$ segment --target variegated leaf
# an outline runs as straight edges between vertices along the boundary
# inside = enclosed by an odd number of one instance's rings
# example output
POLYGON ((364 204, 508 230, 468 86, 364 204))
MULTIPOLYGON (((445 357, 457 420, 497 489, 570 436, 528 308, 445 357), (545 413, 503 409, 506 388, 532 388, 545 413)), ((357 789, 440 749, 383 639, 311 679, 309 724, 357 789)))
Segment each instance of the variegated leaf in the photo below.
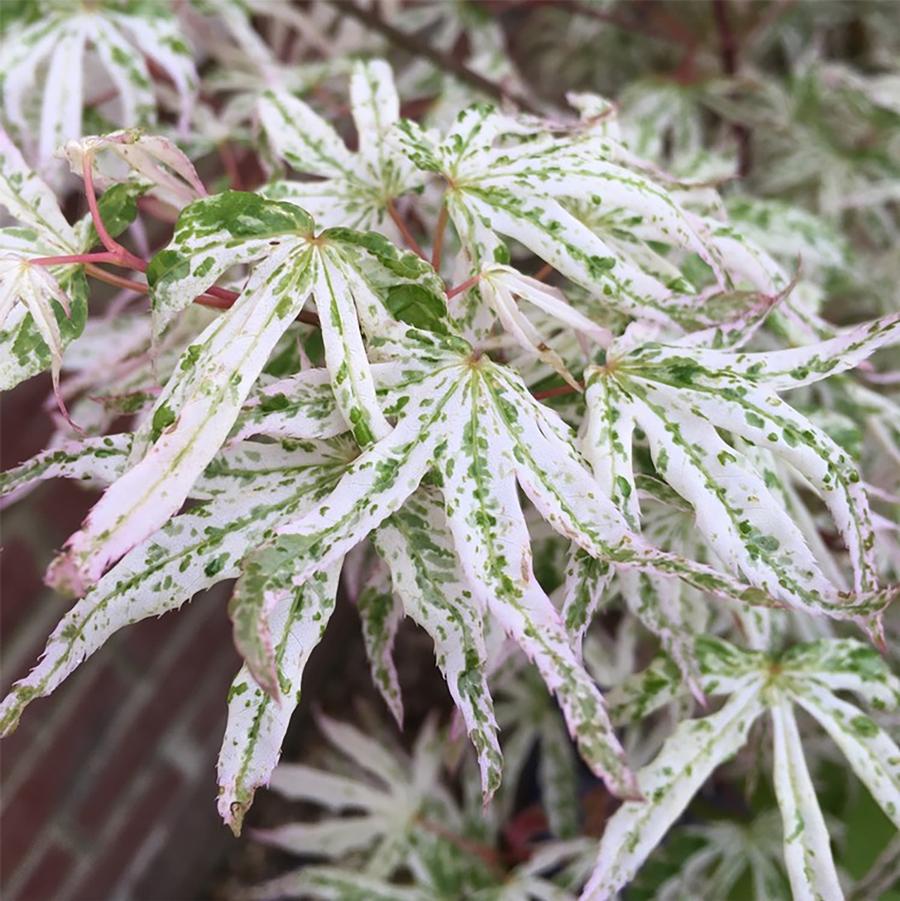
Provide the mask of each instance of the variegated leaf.
POLYGON ((180 216, 172 248, 157 254, 148 274, 158 308, 171 312, 188 303, 195 293, 206 289, 230 264, 260 258, 237 302, 189 347, 139 433, 133 451, 134 467, 105 494, 52 569, 51 581, 79 594, 114 560, 169 517, 185 498, 192 482, 225 439, 244 401, 274 347, 314 290, 319 306, 327 360, 339 409, 361 445, 385 435, 389 429, 378 403, 356 316, 371 331, 389 332, 393 320, 370 282, 396 272, 398 284, 415 286, 427 296, 427 271, 377 236, 335 229, 314 240, 312 222, 301 209, 235 191, 191 203, 180 216), (223 251, 223 237, 231 236, 223 251))
POLYGON ((577 835, 579 830, 579 811, 577 785, 577 760, 563 723, 558 716, 543 717, 540 727, 540 756, 538 764, 538 777, 543 805, 546 811, 552 833, 558 838, 569 839, 577 835))
POLYGON ((387 436, 359 456, 348 469, 346 477, 319 511, 288 526, 273 542, 246 561, 243 574, 236 587, 235 612, 265 630, 265 615, 278 601, 317 570, 340 558, 401 505, 415 488, 426 471, 440 436, 433 427, 447 416, 458 417, 458 404, 450 404, 455 388, 451 373, 439 372, 421 383, 425 398, 411 400, 402 410, 406 415, 387 436))
POLYGON ((421 488, 400 509, 376 530, 373 540, 389 566, 392 585, 407 614, 429 633, 434 643, 437 662, 447 682, 449 691, 462 715, 468 734, 477 752, 484 797, 489 798, 500 785, 502 764, 497 725, 487 681, 487 664, 481 611, 472 602, 472 589, 461 572, 444 514, 432 491, 421 488))
POLYGON ((394 658, 394 644, 397 630, 405 612, 392 590, 391 576, 386 566, 379 561, 373 564, 372 569, 361 589, 357 601, 357 610, 361 623, 363 637, 374 683, 399 727, 403 728, 403 703, 394 658))
POLYGON ((36 258, 75 255, 82 249, 77 234, 65 219, 51 190, 27 165, 18 150, 5 133, 0 130, 0 203, 22 226, 0 229, 0 389, 5 390, 50 366, 57 386, 63 350, 83 330, 87 314, 87 286, 81 265, 36 265, 28 261, 36 258))
POLYGON ((113 435, 69 441, 39 454, 18 466, 0 474, 0 495, 6 503, 39 482, 47 479, 60 478, 75 479, 105 486, 112 482, 125 471, 132 441, 130 432, 113 435))
MULTIPOLYGON (((604 712, 601 697, 577 659, 559 616, 532 573, 530 541, 516 490, 517 480, 551 524, 593 554, 628 566, 685 579, 703 589, 754 602, 767 602, 766 596, 706 566, 651 548, 630 531, 615 507, 599 491, 575 451, 564 423, 535 401, 509 370, 483 360, 476 362, 449 342, 428 375, 417 375, 388 393, 389 408, 398 412, 396 427, 357 459, 320 511, 280 528, 280 536, 249 558, 237 587, 236 609, 243 606, 242 621, 258 623, 259 647, 265 647, 266 612, 314 572, 343 555, 407 500, 434 460, 440 472, 445 509, 457 554, 479 610, 488 609, 537 665, 550 688, 558 695, 569 726, 589 764, 620 792, 629 794, 628 775, 604 712)), ((433 337, 417 339, 410 329, 405 340, 434 349, 433 337)))
POLYGON ((892 738, 872 719, 855 706, 819 688, 811 679, 807 685, 792 681, 789 690, 792 699, 816 719, 838 746, 852 769, 890 820, 900 829, 900 749, 892 738))
POLYGON ((618 726, 639 721, 654 711, 681 695, 684 687, 681 671, 669 657, 660 654, 643 670, 628 677, 607 692, 606 697, 612 721, 618 726))
POLYGON ((708 717, 682 722, 653 761, 638 773, 638 784, 646 801, 627 801, 606 824, 594 872, 581 897, 586 901, 601 901, 614 898, 617 892, 630 881, 649 854, 680 815, 696 792, 716 767, 733 755, 745 742, 750 727, 763 710, 760 679, 751 677, 734 694, 720 711, 708 717))
POLYGON ((583 547, 573 546, 570 551, 566 569, 566 578, 563 598, 562 615, 566 628, 575 647, 580 650, 584 635, 604 601, 611 599, 610 586, 615 572, 610 562, 592 557, 583 547))
POLYGON ((167 137, 156 135, 145 135, 134 128, 100 136, 88 136, 66 142, 61 151, 74 174, 83 177, 85 164, 90 164, 94 185, 104 191, 117 184, 128 184, 178 211, 195 200, 207 195, 207 191, 189 158, 167 137))
POLYGON ((256 788, 267 783, 280 755, 281 745, 293 711, 300 698, 302 674, 310 654, 322 637, 334 607, 340 569, 339 565, 318 574, 272 612, 272 655, 275 660, 276 695, 259 685, 246 664, 236 676, 229 691, 229 714, 218 763, 219 796, 218 805, 220 816, 239 835, 244 814, 251 804, 256 788))
POLYGON ((893 710, 900 707, 900 679, 892 674, 883 656, 872 647, 851 639, 823 639, 796 645, 784 653, 780 659, 783 672, 791 679, 806 680, 831 692, 846 691, 854 693, 875 710, 893 710))
POLYGON ((103 100, 100 105, 105 117, 119 117, 119 123, 127 128, 156 122, 156 101, 145 53, 174 84, 179 100, 180 126, 186 128, 197 86, 197 76, 192 57, 169 9, 145 4, 133 13, 114 4, 83 8, 67 4, 44 4, 43 14, 37 21, 14 23, 10 29, 0 57, 6 117, 37 162, 45 166, 62 143, 82 136, 83 110, 93 99, 84 95, 84 77, 98 62, 115 90, 115 97, 103 100))
POLYGON ((181 211, 170 246, 154 255, 146 276, 151 287, 155 329, 160 332, 173 316, 186 307, 232 266, 253 261, 272 254, 277 250, 293 249, 298 256, 309 253, 308 240, 313 237, 314 222, 304 211, 293 205, 268 201, 250 193, 228 191, 190 204, 181 211))
MULTIPOLYGON (((682 671, 670 657, 660 654, 643 670, 628 677, 611 689, 608 695, 612 718, 616 724, 624 724, 642 719, 671 701, 685 695, 689 687, 685 682, 682 671)), ((714 695, 737 692, 748 679, 765 670, 769 662, 763 653, 742 649, 720 638, 700 634, 694 642, 693 651, 701 680, 700 687, 705 694, 714 695)))
POLYGON ((520 242, 568 278, 622 311, 670 325, 683 316, 680 303, 669 287, 629 257, 619 246, 606 242, 592 222, 585 225, 569 208, 578 205, 566 202, 577 197, 583 205, 627 209, 644 230, 637 243, 656 240, 695 251, 724 279, 715 250, 666 190, 639 173, 620 166, 613 157, 628 155, 607 138, 587 134, 563 138, 544 136, 513 146, 493 144, 502 135, 527 133, 535 128, 500 114, 483 104, 464 109, 442 143, 438 142, 407 121, 401 122, 394 138, 421 170, 440 173, 448 184, 447 210, 476 267, 500 260, 490 240, 477 239, 472 225, 479 219, 491 231, 520 242))
POLYGON ((294 376, 290 376, 267 385, 250 398, 238 418, 231 440, 235 441, 259 435, 275 438, 292 438, 305 439, 330 438, 348 431, 349 427, 337 406, 328 371, 324 369, 311 369, 294 376))
POLYGON ((794 898, 813 901, 842 901, 843 895, 832 855, 829 838, 824 819, 806 763, 792 705, 786 699, 779 699, 770 706, 773 725, 774 757, 773 775, 776 794, 782 817, 785 860, 794 898))
POLYGON ((842 352, 847 354, 848 365, 896 336, 896 316, 857 328, 852 335, 809 348, 758 354, 734 353, 649 343, 629 352, 612 350, 605 368, 593 371, 590 382, 606 381, 615 386, 589 391, 589 436, 593 430, 604 443, 603 460, 610 458, 609 435, 619 440, 620 425, 608 426, 613 389, 628 400, 614 409, 617 420, 624 409, 648 436, 656 470, 694 506, 700 530, 723 560, 792 606, 839 616, 852 609, 875 612, 886 601, 866 595, 877 590, 868 504, 858 474, 847 455, 832 440, 768 389, 788 387, 786 371, 802 384, 844 367, 842 352), (812 482, 827 503, 850 550, 861 604, 851 605, 824 576, 791 517, 737 447, 725 443, 715 428, 723 428, 787 459, 812 482))
MULTIPOLYGON (((362 446, 386 434, 389 427, 375 399, 375 390, 359 325, 370 335, 387 332, 393 320, 388 310, 392 296, 385 283, 388 278, 393 291, 411 291, 431 308, 443 306, 443 290, 430 267, 376 235, 331 228, 316 236, 311 218, 299 207, 240 192, 227 192, 189 205, 180 216, 172 244, 154 258, 147 276, 153 289, 155 315, 160 326, 216 280, 229 266, 262 258, 278 297, 297 288, 291 284, 308 268, 320 320, 327 364, 339 410, 362 446), (387 297, 381 298, 376 291, 383 286, 387 297), (278 266, 272 265, 276 256, 280 257, 278 266)), ((300 303, 291 308, 296 316, 304 304, 300 303)))
POLYGON ((547 286, 534 279, 523 276, 510 267, 497 264, 485 268, 480 272, 479 290, 506 330, 522 348, 534 354, 557 371, 571 386, 578 388, 577 384, 559 356, 549 348, 542 337, 516 304, 515 297, 528 301, 536 306, 561 323, 568 326, 605 347, 612 341, 610 333, 570 306, 558 290, 547 286))
POLYGON ((16 685, 0 706, 0 729, 4 734, 14 728, 24 708, 36 697, 46 696, 115 632, 126 625, 176 609, 197 592, 238 574, 238 563, 248 549, 260 543, 267 532, 300 509, 304 509, 330 490, 350 458, 345 444, 311 446, 287 442, 283 445, 239 445, 212 462, 194 488, 196 495, 209 501, 177 516, 127 554, 97 585, 67 613, 50 637, 42 658, 28 676, 16 685))
POLYGON ((267 196, 292 202, 308 210, 323 225, 377 230, 399 240, 399 233, 388 215, 389 206, 395 198, 421 185, 421 179, 412 164, 386 140, 399 115, 399 103, 390 67, 383 60, 355 63, 350 85, 351 109, 357 130, 359 151, 355 154, 348 150, 333 128, 306 104, 285 91, 268 91, 259 102, 260 119, 275 153, 299 172, 324 179, 312 182, 278 181, 263 188, 267 196))
POLYGON ((88 515, 81 529, 68 539, 63 553, 52 565, 47 579, 62 590, 80 595, 116 560, 163 524, 178 510, 199 475, 223 444, 243 403, 275 344, 303 306, 312 285, 308 253, 293 263, 290 248, 280 248, 255 270, 240 298, 226 313, 212 323, 187 350, 134 442, 135 465, 110 487, 88 515))
POLYGON ((489 379, 468 378, 461 387, 467 412, 457 433, 448 433, 445 457, 439 461, 450 527, 464 572, 472 585, 476 600, 490 612, 537 666, 550 690, 558 697, 569 728, 585 760, 621 796, 632 796, 635 791, 620 748, 607 719, 601 696, 575 657, 559 615, 536 581, 532 569, 529 536, 517 495, 514 447, 507 423, 496 413, 490 394, 493 387, 489 379))

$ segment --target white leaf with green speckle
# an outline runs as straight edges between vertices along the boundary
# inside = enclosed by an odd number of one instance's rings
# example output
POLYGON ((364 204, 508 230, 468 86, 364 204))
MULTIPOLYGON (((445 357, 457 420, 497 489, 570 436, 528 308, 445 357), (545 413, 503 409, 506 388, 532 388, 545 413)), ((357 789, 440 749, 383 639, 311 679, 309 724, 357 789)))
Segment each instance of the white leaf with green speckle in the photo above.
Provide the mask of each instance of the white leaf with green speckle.
POLYGON ((626 802, 606 824, 593 874, 581 897, 585 901, 602 901, 614 898, 619 890, 629 882, 714 769, 736 752, 744 744, 751 725, 764 710, 759 677, 749 677, 719 712, 707 717, 682 722, 652 762, 637 773, 638 785, 646 800, 626 802))
POLYGON ((231 440, 235 441, 259 435, 275 438, 290 438, 303 439, 330 438, 348 431, 349 427, 337 406, 328 371, 324 369, 311 369, 266 385, 250 398, 239 415, 231 440))
POLYGON ((360 445, 364 447, 388 434, 391 428, 376 402, 375 387, 357 318, 357 309, 364 310, 374 295, 361 276, 353 271, 336 251, 317 248, 314 252, 315 279, 313 289, 321 325, 326 364, 329 371, 337 405, 360 445))
POLYGON ((110 636, 124 626, 175 609, 199 591, 238 574, 238 564, 249 548, 259 545, 270 530, 329 491, 348 463, 347 447, 344 443, 307 445, 255 445, 248 443, 234 447, 212 461, 192 492, 209 501, 175 517, 131 551, 99 581, 97 585, 68 612, 51 635, 41 659, 27 677, 16 684, 0 708, 0 732, 11 732, 29 701, 49 694, 87 657, 94 653, 110 636))
POLYGON ((773 725, 773 742, 774 746, 773 777, 778 804, 781 811, 784 840, 784 856, 794 898, 806 901, 841 901, 844 897, 835 867, 825 822, 807 766, 792 705, 787 700, 780 698, 769 706, 773 725))
POLYGON ((266 647, 266 612, 323 566, 344 555, 407 501, 432 465, 440 471, 444 504, 457 555, 472 591, 473 611, 489 610, 540 669, 550 689, 557 693, 570 727, 590 765, 623 794, 631 791, 619 748, 604 713, 600 695, 580 663, 559 614, 535 580, 532 569, 530 540, 517 494, 517 481, 551 525, 594 556, 624 566, 685 580, 703 590, 752 603, 772 604, 768 595, 708 566, 651 547, 630 531, 623 517, 594 481, 572 444, 572 434, 555 413, 535 401, 513 371, 472 354, 462 341, 409 330, 380 344, 410 355, 417 346, 430 364, 420 369, 416 366, 385 393, 386 407, 398 417, 393 430, 354 460, 341 482, 317 510, 279 528, 279 536, 245 560, 234 607, 244 623, 256 624, 258 649, 266 647))
POLYGON ((576 649, 580 650, 585 633, 604 602, 611 600, 610 587, 616 571, 608 561, 598 559, 590 555, 583 547, 572 545, 567 562, 563 594, 562 615, 566 628, 576 649))
POLYGON ((81 265, 36 266, 28 260, 41 257, 78 254, 82 250, 77 234, 63 216, 53 192, 28 166, 6 133, 0 130, 0 203, 22 225, 0 229, 0 390, 6 390, 50 366, 55 387, 58 383, 63 349, 83 330, 87 312, 87 287, 81 265))
POLYGON ((246 664, 240 671, 230 687, 228 720, 218 761, 218 809, 224 821, 239 835, 244 814, 250 805, 257 787, 267 783, 280 755, 281 745, 294 709, 299 701, 303 671, 310 654, 320 641, 334 608, 340 569, 339 563, 310 579, 292 596, 288 597, 273 611, 270 619, 278 693, 277 698, 257 684, 246 664))
POLYGON ((360 590, 357 600, 357 609, 360 619, 363 637, 374 683, 399 727, 403 727, 403 704, 397 671, 394 662, 394 646, 397 630, 404 614, 404 609, 392 590, 390 574, 382 561, 376 561, 360 590))
POLYGON ((900 829, 900 749, 888 733, 856 706, 822 690, 811 678, 807 684, 792 682, 789 688, 791 698, 817 720, 838 746, 854 772, 871 793, 873 798, 896 827, 900 829))
POLYGON ((477 753, 484 797, 489 798, 500 784, 502 765, 497 726, 487 679, 487 663, 481 609, 473 603, 472 589, 461 572, 444 513, 433 490, 421 488, 374 533, 375 544, 388 564, 394 592, 399 596, 406 614, 425 630, 433 640, 436 659, 477 753))
POLYGON ((56 478, 74 479, 88 482, 92 485, 107 485, 125 472, 132 441, 131 433, 121 433, 113 435, 66 441, 59 445, 36 455, 23 463, 0 474, 0 497, 15 496, 41 481, 56 478))
POLYGON ((714 427, 679 400, 679 393, 643 381, 633 390, 640 401, 635 408, 635 420, 646 436, 657 468, 669 484, 694 507, 697 525, 729 570, 744 572, 749 579, 792 606, 815 614, 823 604, 833 607, 839 604, 838 591, 825 577, 790 516, 742 454, 719 437, 714 427), (664 467, 657 464, 661 458, 666 460, 664 467))
POLYGON ((233 603, 234 615, 249 623, 256 622, 261 635, 265 636, 267 612, 316 571, 342 557, 403 503, 416 487, 427 470, 440 436, 436 429, 428 429, 447 417, 454 423, 458 417, 459 403, 454 401, 455 385, 451 380, 452 374, 444 371, 427 378, 420 386, 424 396, 420 398, 407 397, 410 401, 404 408, 405 415, 388 435, 359 456, 348 468, 346 475, 319 508, 280 529, 280 535, 245 561, 243 574, 236 587, 233 603))
POLYGON ((695 364, 690 373, 692 383, 705 385, 715 381, 738 389, 744 382, 778 392, 809 385, 856 367, 882 346, 900 343, 900 313, 894 313, 858 325, 833 338, 799 347, 761 352, 735 352, 694 347, 687 351, 679 350, 679 341, 671 346, 652 344, 636 354, 639 359, 661 366, 674 366, 689 357, 695 364))
POLYGON ((386 139, 399 115, 399 103, 390 67, 381 60, 355 63, 350 84, 351 109, 358 136, 358 153, 350 152, 332 127, 306 104, 285 91, 268 91, 259 102, 260 119, 275 153, 300 173, 321 177, 319 181, 277 181, 261 189, 266 196, 295 203, 306 209, 323 225, 377 230, 398 241, 400 236, 388 213, 388 206, 396 198, 420 185, 423 180, 412 164, 386 139))
MULTIPOLYGON (((897 317, 889 317, 854 329, 852 334, 811 347, 767 353, 742 353, 640 342, 633 348, 612 346, 606 366, 588 373, 589 436, 595 434, 603 441, 603 460, 610 456, 611 435, 616 449, 630 440, 629 416, 647 435, 657 472, 694 506, 699 529, 719 557, 791 606, 848 618, 875 615, 889 597, 879 592, 873 550, 873 532, 868 504, 858 471, 846 452, 769 388, 788 388, 787 374, 804 384, 844 368, 839 353, 847 350, 851 364, 895 336, 897 317), (856 597, 845 596, 825 577, 788 510, 737 445, 728 444, 717 430, 726 430, 787 460, 811 482, 828 506, 849 549, 855 575, 856 597)), ((623 468, 629 465, 623 450, 615 449, 623 468)))
POLYGON ((447 209, 467 253, 478 267, 500 261, 497 245, 481 236, 486 229, 521 243, 567 277, 616 310, 670 325, 685 316, 683 300, 673 295, 673 287, 687 286, 685 279, 674 280, 672 288, 629 256, 619 238, 624 230, 640 248, 654 241, 695 252, 710 265, 721 283, 726 280, 715 246, 707 239, 706 227, 683 211, 668 190, 642 174, 619 164, 629 153, 609 139, 586 131, 559 137, 548 134, 535 135, 542 127, 497 113, 492 107, 480 104, 462 111, 442 142, 410 122, 402 120, 392 138, 423 171, 439 173, 447 182, 447 209), (600 218, 586 223, 573 213, 579 205, 602 210, 604 215, 623 207, 631 217, 611 229, 600 218), (526 134, 532 138, 513 145, 501 139, 526 134), (477 219, 483 225, 472 229, 477 219))
POLYGON ((227 312, 212 322, 188 348, 135 440, 135 456, 147 445, 147 450, 107 491, 90 512, 81 529, 69 538, 64 550, 51 567, 48 577, 59 588, 81 595, 115 561, 168 520, 182 504, 194 482, 225 441, 243 403, 277 341, 302 308, 312 286, 308 255, 291 266, 292 248, 280 248, 256 268, 244 292, 227 312))
POLYGON ((14 218, 34 230, 42 246, 35 249, 46 251, 43 255, 68 253, 73 254, 79 251, 79 244, 74 230, 63 215, 53 191, 26 163, 21 154, 5 132, 0 131, 0 202, 14 218))
POLYGON ((152 79, 143 55, 148 55, 173 83, 178 100, 179 124, 183 131, 188 124, 197 87, 197 74, 190 51, 180 33, 173 11, 163 6, 146 6, 132 14, 108 4, 95 7, 55 3, 38 20, 15 22, 8 29, 0 56, 4 105, 11 125, 35 162, 45 166, 63 142, 81 137, 83 110, 96 99, 85 92, 85 76, 97 62, 115 89, 115 104, 107 98, 98 104, 104 116, 119 116, 119 125, 131 127, 155 124, 157 111, 152 79))
POLYGON ((884 710, 893 710, 900 706, 900 680, 890 672, 883 657, 875 648, 854 639, 823 639, 818 641, 804 642, 789 649, 782 657, 782 669, 793 678, 808 679, 825 690, 834 692, 845 691, 853 692, 875 709, 884 710))
POLYGON ((608 720, 601 695, 575 655, 557 610, 537 583, 532 568, 530 539, 517 494, 514 446, 508 426, 498 415, 490 394, 492 387, 490 379, 471 378, 462 386, 467 412, 457 432, 448 434, 446 452, 439 460, 448 519, 460 561, 479 603, 490 612, 538 668, 549 689, 556 694, 571 733, 588 765, 619 796, 635 796, 633 777, 624 761, 624 754, 608 720))

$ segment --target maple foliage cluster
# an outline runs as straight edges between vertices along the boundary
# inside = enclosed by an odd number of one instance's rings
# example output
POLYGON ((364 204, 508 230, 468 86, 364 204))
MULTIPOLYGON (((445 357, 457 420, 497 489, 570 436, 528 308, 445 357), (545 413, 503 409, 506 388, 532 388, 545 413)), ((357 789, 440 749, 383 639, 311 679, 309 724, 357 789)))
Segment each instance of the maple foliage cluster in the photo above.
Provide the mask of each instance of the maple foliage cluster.
POLYGON ((48 566, 45 581, 73 601, 33 669, 0 703, 3 734, 122 628, 176 609, 215 583, 235 581, 228 610, 243 663, 232 684, 218 770, 220 816, 237 833, 259 787, 321 807, 321 816, 261 832, 255 838, 318 861, 246 892, 254 898, 541 899, 640 897, 870 898, 893 879, 900 823, 896 598, 900 576, 900 404, 895 394, 900 173, 900 32, 880 4, 694 4, 682 22, 662 3, 643 25, 623 3, 274 3, 261 0, 34 0, 11 4, 1 61, 0 205, 0 385, 5 391, 48 371, 55 431, 45 451, 0 475, 3 502, 22 502, 43 480, 67 477, 103 493, 48 566), (320 718, 326 765, 278 762, 307 662, 338 603, 356 606, 376 688, 401 731, 404 711, 394 641, 405 617, 427 634, 456 710, 448 723, 434 715, 404 743, 390 728, 320 718), (820 791, 823 774, 837 771, 888 829, 869 873, 849 872, 840 821, 851 799, 820 791), (534 759, 545 834, 512 844, 510 826, 534 759), (586 783, 616 799, 597 837, 585 825, 586 783), (746 798, 745 813, 702 810, 714 779, 746 798), (551 60, 559 96, 533 88, 551 60), (862 38, 849 50, 836 37, 849 20, 862 38))

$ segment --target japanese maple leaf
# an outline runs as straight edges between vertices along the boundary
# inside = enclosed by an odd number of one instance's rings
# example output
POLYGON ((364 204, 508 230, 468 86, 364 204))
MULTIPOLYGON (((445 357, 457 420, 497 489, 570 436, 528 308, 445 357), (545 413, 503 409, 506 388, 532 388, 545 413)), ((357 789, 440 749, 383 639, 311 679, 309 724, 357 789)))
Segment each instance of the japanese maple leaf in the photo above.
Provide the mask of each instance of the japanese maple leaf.
POLYGON ((422 185, 425 178, 406 156, 386 139, 399 117, 399 101, 390 67, 384 61, 376 61, 355 64, 350 83, 351 110, 357 133, 358 150, 350 151, 333 127, 303 102, 286 92, 268 91, 259 102, 260 119, 275 153, 298 172, 319 177, 316 181, 276 181, 262 189, 265 196, 297 203, 323 225, 377 230, 398 241, 401 237, 389 215, 389 206, 398 197, 422 185))
MULTIPOLYGON (((765 711, 770 714, 774 749, 773 780, 783 827, 783 853, 794 897, 843 898, 830 847, 829 837, 803 751, 803 743, 794 712, 798 705, 818 723, 839 747, 850 766, 891 821, 900 828, 900 749, 886 732, 860 708, 838 696, 837 692, 853 692, 876 710, 895 709, 900 701, 900 683, 874 650, 850 639, 828 639, 795 645, 781 654, 742 650, 721 639, 699 637, 696 648, 706 692, 729 696, 717 714, 682 722, 651 763, 638 772, 638 781, 648 801, 625 803, 610 820, 604 832, 594 873, 583 893, 585 901, 612 899, 629 881, 716 767, 731 757, 745 744, 751 726, 765 711)), ((633 678, 632 701, 640 717, 684 690, 677 675, 662 691, 657 668, 633 678)))

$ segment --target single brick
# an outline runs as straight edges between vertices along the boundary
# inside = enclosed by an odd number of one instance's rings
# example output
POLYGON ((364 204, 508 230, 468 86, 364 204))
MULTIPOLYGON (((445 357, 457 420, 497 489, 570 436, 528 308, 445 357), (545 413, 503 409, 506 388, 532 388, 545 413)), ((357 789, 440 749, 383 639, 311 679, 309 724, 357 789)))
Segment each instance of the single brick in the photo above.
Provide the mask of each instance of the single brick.
POLYGON ((73 853, 55 841, 43 853, 35 866, 31 875, 13 896, 4 896, 7 901, 52 901, 56 898, 64 882, 74 868, 75 860, 73 853))

